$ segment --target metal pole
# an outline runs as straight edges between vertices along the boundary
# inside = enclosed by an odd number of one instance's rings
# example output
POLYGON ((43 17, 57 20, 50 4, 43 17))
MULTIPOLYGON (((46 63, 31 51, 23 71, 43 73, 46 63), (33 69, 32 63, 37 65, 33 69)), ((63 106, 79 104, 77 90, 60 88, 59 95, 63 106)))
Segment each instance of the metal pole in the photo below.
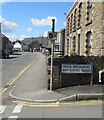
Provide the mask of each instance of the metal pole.
MULTIPOLYGON (((61 75, 60 75, 60 89, 62 85, 61 75)), ((62 65, 61 65, 62 66, 62 65)), ((62 72, 62 71, 61 72, 62 72)), ((62 74, 62 73, 61 73, 62 74)))
POLYGON ((1 21, 0 23, 0 35, 1 33, 1 21))
POLYGON ((50 90, 52 90, 53 77, 53 64, 54 52, 54 40, 52 41, 51 52, 51 73, 50 86, 50 90))
POLYGON ((93 65, 91 65, 91 86, 93 83, 93 65))
POLYGON ((52 28, 53 36, 52 40, 51 53, 51 73, 50 86, 50 90, 54 89, 52 88, 53 84, 52 86, 53 82, 53 65, 54 53, 54 38, 55 26, 55 19, 52 19, 52 28))

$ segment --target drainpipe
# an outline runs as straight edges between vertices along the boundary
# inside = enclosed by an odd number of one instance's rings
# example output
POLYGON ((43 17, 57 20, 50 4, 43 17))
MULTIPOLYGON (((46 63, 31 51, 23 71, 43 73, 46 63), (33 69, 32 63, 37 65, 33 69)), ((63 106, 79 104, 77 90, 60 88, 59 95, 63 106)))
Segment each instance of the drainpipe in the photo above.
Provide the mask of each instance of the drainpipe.
POLYGON ((102 82, 101 77, 101 75, 104 71, 104 70, 100 70, 102 71, 99 71, 99 82, 102 82))

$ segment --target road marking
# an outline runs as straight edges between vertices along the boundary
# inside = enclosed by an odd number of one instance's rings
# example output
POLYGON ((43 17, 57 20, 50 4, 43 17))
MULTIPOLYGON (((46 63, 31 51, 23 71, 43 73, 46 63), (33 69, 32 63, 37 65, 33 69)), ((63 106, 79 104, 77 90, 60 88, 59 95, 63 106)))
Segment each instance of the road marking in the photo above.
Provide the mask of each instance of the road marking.
POLYGON ((9 120, 12 119, 13 120, 18 118, 18 116, 9 116, 8 118, 9 120))
POLYGON ((49 69, 47 70, 51 70, 51 66, 46 67, 49 69))
POLYGON ((19 105, 23 105, 37 107, 58 107, 59 103, 60 102, 52 103, 35 103, 29 102, 17 101, 12 101, 18 104, 19 105))
POLYGON ((13 111, 12 113, 20 113, 22 109, 23 105, 16 105, 16 106, 13 111))
POLYGON ((3 88, 1 92, 0 93, 0 94, 6 91, 7 89, 8 88, 3 88))
POLYGON ((2 114, 7 106, 1 105, 0 108, 0 114, 2 114))
MULTIPOLYGON (((25 71, 33 64, 33 62, 30 64, 18 73, 13 79, 8 82, 5 86, 8 86, 9 84, 9 86, 13 84, 25 71)), ((1 87, 0 94, 1 94, 7 90, 8 88, 3 87, 2 89, 1 87)))
POLYGON ((51 79, 52 77, 52 75, 48 75, 48 79, 51 79))
POLYGON ((19 74, 9 85, 11 85, 23 74, 33 63, 32 61, 32 63, 22 70, 19 74))
POLYGON ((85 101, 81 102, 83 101, 75 102, 68 102, 64 103, 60 102, 52 103, 34 103, 30 102, 16 101, 12 101, 20 105, 30 106, 35 107, 58 107, 71 106, 79 106, 92 105, 97 105, 104 104, 104 102, 100 101, 85 101))

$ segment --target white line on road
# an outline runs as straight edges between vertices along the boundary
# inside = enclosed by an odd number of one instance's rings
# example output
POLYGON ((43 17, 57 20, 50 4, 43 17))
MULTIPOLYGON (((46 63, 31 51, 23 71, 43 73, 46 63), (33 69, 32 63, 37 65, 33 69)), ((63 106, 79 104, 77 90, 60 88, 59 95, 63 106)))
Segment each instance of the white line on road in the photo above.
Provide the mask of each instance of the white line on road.
POLYGON ((7 106, 5 106, 1 105, 0 108, 0 114, 2 114, 7 106))
POLYGON ((12 113, 20 113, 22 109, 23 105, 17 105, 14 109, 12 113))
POLYGON ((12 119, 10 120, 14 120, 18 118, 18 116, 9 116, 8 119, 8 120, 12 119))

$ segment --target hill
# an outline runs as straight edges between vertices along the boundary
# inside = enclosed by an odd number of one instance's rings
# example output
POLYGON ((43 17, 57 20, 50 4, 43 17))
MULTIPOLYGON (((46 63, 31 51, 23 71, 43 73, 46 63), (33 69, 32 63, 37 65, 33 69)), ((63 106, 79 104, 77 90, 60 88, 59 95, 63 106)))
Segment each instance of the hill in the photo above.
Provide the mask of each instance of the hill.
POLYGON ((31 44, 32 42, 37 41, 44 46, 47 46, 48 41, 47 37, 28 37, 30 38, 25 38, 25 39, 20 42, 22 42, 27 45, 31 44))

